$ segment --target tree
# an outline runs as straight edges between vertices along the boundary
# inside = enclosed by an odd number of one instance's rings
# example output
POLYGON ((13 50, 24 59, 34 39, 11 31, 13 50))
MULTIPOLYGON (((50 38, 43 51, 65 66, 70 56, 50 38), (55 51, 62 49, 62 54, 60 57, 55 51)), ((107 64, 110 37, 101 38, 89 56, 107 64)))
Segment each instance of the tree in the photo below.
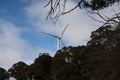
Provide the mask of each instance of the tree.
POLYGON ((89 8, 94 11, 95 10, 99 10, 110 6, 117 2, 119 2, 120 0, 73 0, 76 4, 76 6, 71 9, 70 9, 66 11, 66 9, 65 9, 68 3, 67 4, 67 0, 49 0, 49 1, 45 6, 45 7, 49 6, 49 10, 47 18, 50 17, 55 20, 55 23, 57 21, 60 16, 71 12, 72 11, 78 8, 82 9, 83 8, 89 8))
POLYGON ((43 53, 42 55, 41 53, 39 57, 35 59, 34 63, 30 65, 28 69, 29 69, 29 72, 28 72, 30 80, 34 79, 35 80, 50 80, 50 70, 52 59, 52 57, 46 53, 43 53))
POLYGON ((5 80, 9 79, 9 75, 7 71, 4 69, 0 67, 0 80, 5 80))
POLYGON ((28 76, 27 78, 28 66, 28 65, 23 62, 17 62, 19 63, 15 63, 8 71, 10 76, 16 78, 18 80, 27 80, 28 76))
POLYGON ((119 43, 120 39, 120 25, 114 26, 106 25, 108 26, 101 27, 95 31, 93 33, 92 31, 91 39, 88 43, 86 49, 82 55, 82 60, 81 64, 82 70, 81 68, 82 76, 83 80, 93 80, 91 79, 96 80, 119 80, 120 78, 120 67, 119 62, 120 64, 120 57, 119 59, 120 53, 120 41, 119 43))
POLYGON ((83 51, 85 48, 85 46, 71 47, 71 46, 69 47, 65 47, 58 51, 54 57, 52 62, 51 71, 51 75, 53 80, 81 80, 81 72, 80 68, 81 69, 80 65, 81 61, 81 55, 83 51))

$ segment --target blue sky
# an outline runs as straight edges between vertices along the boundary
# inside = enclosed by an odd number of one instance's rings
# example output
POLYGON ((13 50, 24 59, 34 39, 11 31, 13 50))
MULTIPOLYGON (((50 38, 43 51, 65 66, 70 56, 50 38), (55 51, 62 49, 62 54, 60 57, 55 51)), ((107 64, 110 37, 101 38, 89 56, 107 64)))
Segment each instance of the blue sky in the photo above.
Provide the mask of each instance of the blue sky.
MULTIPOLYGON (((92 31, 98 28, 100 24, 94 21, 89 17, 87 16, 91 14, 89 14, 84 10, 78 10, 78 9, 70 13, 59 18, 59 19, 55 26, 51 21, 52 20, 45 20, 46 16, 47 16, 48 8, 44 8, 44 6, 46 2, 46 0, 0 0, 0 67, 2 67, 6 69, 10 68, 13 64, 19 61, 23 61, 27 63, 27 64, 31 64, 34 60, 34 59, 38 57, 39 53, 47 52, 51 54, 52 56, 55 54, 56 50, 56 43, 57 43, 56 39, 46 35, 40 33, 41 31, 56 35, 60 35, 66 24, 70 24, 69 25, 65 32, 63 36, 63 40, 66 46, 72 46, 85 45, 90 38, 91 37, 89 37, 92 31)), ((72 0, 69 0, 66 9, 72 8, 75 4, 72 0)), ((103 12, 108 15, 111 15, 110 10, 111 9, 107 9, 102 11, 103 12)), ((116 6, 115 5, 112 9, 115 9, 116 6)), ((95 17, 97 16, 93 15, 91 16, 95 17)))
POLYGON ((21 38, 23 38, 28 41, 28 42, 32 44, 33 48, 34 47, 40 44, 39 41, 41 41, 41 39, 38 33, 32 28, 31 24, 27 21, 27 17, 24 12, 24 8, 27 4, 28 6, 28 3, 25 3, 19 0, 10 0, 12 1, 5 0, 1 0, 0 5, 0 11, 1 9, 0 15, 0 19, 11 22, 12 23, 17 27, 21 29, 27 29, 23 31, 21 35, 21 38))

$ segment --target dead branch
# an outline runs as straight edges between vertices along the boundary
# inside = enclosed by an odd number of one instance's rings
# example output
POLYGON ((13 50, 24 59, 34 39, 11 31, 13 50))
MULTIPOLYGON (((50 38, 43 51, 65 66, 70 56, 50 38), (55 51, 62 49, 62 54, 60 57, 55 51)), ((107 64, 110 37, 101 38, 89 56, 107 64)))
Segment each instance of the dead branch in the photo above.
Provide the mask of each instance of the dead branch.
POLYGON ((94 12, 96 11, 92 11, 86 10, 88 12, 92 14, 94 14, 98 16, 101 20, 95 18, 92 16, 88 16, 91 18, 93 18, 91 19, 97 22, 99 22, 103 24, 101 27, 103 27, 107 25, 116 25, 120 24, 120 12, 117 13, 116 11, 115 14, 111 17, 106 16, 105 14, 101 13, 98 11, 94 12))
POLYGON ((56 23, 58 19, 61 15, 64 15, 71 12, 77 8, 79 7, 80 8, 82 7, 80 6, 84 0, 80 0, 77 4, 76 6, 69 10, 65 11, 66 7, 66 4, 67 0, 49 0, 48 3, 43 7, 50 7, 49 12, 48 10, 48 14, 46 18, 47 20, 49 17, 54 20, 52 21, 55 23, 56 23))

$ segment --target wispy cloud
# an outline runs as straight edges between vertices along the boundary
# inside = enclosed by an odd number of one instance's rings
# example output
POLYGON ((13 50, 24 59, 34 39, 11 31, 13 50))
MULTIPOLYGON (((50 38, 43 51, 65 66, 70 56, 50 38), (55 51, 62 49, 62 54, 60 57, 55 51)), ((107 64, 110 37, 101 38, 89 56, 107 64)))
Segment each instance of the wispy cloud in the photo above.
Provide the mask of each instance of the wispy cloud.
POLYGON ((23 29, 21 29, 16 26, 12 23, 4 20, 0 20, 0 26, 1 24, 0 29, 0 67, 2 67, 6 69, 10 68, 13 64, 19 61, 23 61, 27 63, 28 64, 32 63, 34 60, 34 59, 38 57, 39 53, 44 51, 49 53, 50 52, 52 53, 51 56, 53 53, 53 52, 49 50, 44 49, 37 47, 39 48, 33 48, 32 45, 28 44, 30 43, 26 43, 28 42, 22 38, 21 39, 21 34, 23 29))

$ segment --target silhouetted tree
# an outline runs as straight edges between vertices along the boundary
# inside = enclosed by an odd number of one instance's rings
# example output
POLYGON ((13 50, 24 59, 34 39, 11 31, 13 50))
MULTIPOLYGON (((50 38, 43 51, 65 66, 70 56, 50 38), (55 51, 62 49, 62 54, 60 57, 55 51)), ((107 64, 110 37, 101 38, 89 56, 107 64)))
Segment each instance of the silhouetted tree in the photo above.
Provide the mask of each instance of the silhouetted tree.
POLYGON ((53 80, 80 80, 81 78, 80 66, 81 60, 81 54, 85 47, 86 46, 73 47, 69 46, 71 47, 65 47, 58 51, 54 57, 52 62, 51 71, 52 76, 53 80))
POLYGON ((9 75, 7 71, 4 69, 0 67, 0 80, 5 80, 9 79, 9 75))
POLYGON ((120 67, 119 62, 120 64, 120 57, 119 59, 120 55, 120 27, 119 25, 115 26, 112 26, 108 25, 104 27, 101 27, 95 31, 93 31, 91 36, 91 40, 88 42, 87 47, 83 54, 82 53, 82 58, 81 67, 82 67, 81 71, 83 79, 84 80, 119 80, 120 78, 120 67))
POLYGON ((19 63, 15 63, 8 71, 10 76, 16 78, 18 80, 27 80, 28 76, 27 75, 28 69, 28 65, 23 62, 17 62, 19 63))
POLYGON ((29 78, 32 80, 32 79, 37 80, 50 80, 50 70, 52 59, 53 58, 49 55, 45 53, 42 54, 41 53, 39 57, 35 59, 34 63, 29 66, 29 70, 28 75, 29 73, 29 78))

